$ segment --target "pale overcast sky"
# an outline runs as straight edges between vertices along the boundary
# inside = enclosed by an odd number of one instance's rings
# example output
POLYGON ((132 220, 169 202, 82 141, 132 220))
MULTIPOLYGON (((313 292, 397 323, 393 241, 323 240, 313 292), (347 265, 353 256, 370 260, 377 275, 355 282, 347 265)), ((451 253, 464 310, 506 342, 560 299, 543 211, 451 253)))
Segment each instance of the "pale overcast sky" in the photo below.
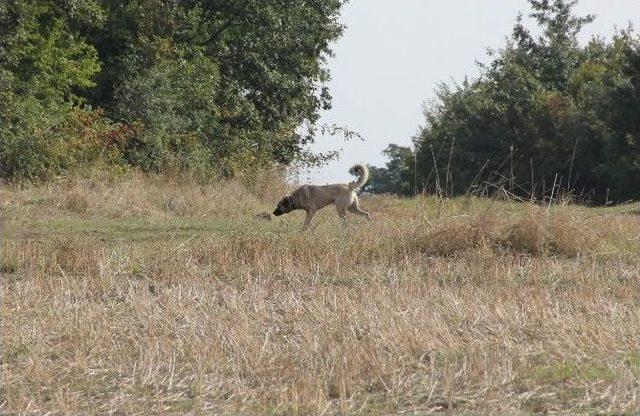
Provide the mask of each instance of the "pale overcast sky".
MULTIPOLYGON (((407 144, 423 122, 423 105, 434 98, 434 87, 440 82, 462 81, 466 75, 473 76, 478 73, 474 61, 487 61, 485 50, 489 47, 496 49, 502 47, 514 24, 518 11, 528 14, 528 2, 523 0, 352 0, 344 8, 341 21, 347 26, 342 38, 334 45, 335 57, 329 61, 332 78, 330 85, 334 107, 323 114, 322 122, 347 126, 361 134, 365 140, 346 142, 337 137, 318 137, 312 148, 317 151, 344 149, 340 159, 320 169, 301 174, 299 181, 321 184, 351 180, 346 170, 357 161, 380 166, 386 161, 380 152, 390 143, 407 144)), ((597 14, 597 20, 586 27, 580 39, 585 42, 596 34, 610 38, 615 27, 624 28, 631 22, 637 27, 640 20, 640 0, 581 0, 578 10, 581 14, 597 14)))

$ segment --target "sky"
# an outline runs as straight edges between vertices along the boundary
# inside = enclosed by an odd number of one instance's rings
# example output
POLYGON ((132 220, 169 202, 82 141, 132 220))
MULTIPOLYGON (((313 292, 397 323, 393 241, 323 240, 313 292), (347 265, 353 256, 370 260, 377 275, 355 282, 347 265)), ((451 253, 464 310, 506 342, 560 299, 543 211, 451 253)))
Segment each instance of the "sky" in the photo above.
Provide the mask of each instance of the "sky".
MULTIPOLYGON (((529 10, 527 0, 351 0, 343 9, 341 20, 346 27, 343 37, 332 46, 336 55, 327 62, 332 78, 329 85, 333 99, 332 109, 322 113, 321 123, 345 126, 359 133, 364 139, 345 142, 343 138, 336 136, 319 136, 311 149, 317 152, 342 149, 340 159, 320 168, 301 172, 297 180, 304 183, 326 184, 353 180, 347 171, 356 162, 382 167, 386 161, 382 153, 389 143, 411 145, 411 140, 424 122, 423 109, 434 97, 435 87, 442 82, 451 84, 479 74, 475 61, 488 62, 486 48, 498 49, 502 47, 514 24, 519 10, 526 16, 529 10)), ((610 39, 616 28, 626 28, 630 21, 636 27, 640 26, 640 0, 581 0, 576 10, 580 14, 596 14, 596 21, 585 27, 580 39, 585 44, 594 34, 610 39)))

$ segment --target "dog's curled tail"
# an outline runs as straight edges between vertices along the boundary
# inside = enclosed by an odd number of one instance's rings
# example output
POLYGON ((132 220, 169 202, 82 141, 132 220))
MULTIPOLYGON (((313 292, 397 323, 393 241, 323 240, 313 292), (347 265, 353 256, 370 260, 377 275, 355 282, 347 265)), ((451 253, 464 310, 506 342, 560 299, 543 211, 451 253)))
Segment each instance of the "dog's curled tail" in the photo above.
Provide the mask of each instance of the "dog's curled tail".
POLYGON ((369 178, 369 170, 367 166, 363 164, 357 164, 350 168, 349 173, 353 175, 357 175, 358 177, 357 181, 349 184, 349 188, 352 190, 357 190, 361 188, 361 187, 365 185, 369 178))

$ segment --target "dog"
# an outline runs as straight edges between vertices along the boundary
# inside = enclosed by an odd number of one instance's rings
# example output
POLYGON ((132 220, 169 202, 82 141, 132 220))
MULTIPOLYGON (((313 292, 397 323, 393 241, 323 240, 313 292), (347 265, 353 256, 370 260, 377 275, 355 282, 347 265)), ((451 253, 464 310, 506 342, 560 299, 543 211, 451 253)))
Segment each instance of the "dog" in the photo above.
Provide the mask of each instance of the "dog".
POLYGON ((363 216, 370 220, 372 219, 370 214, 360 208, 358 198, 356 192, 364 186, 369 178, 369 170, 366 165, 360 164, 356 164, 349 171, 350 174, 358 176, 357 180, 349 184, 333 184, 321 186, 313 185, 305 185, 298 188, 291 194, 281 199, 273 213, 274 216, 279 216, 295 210, 302 210, 306 211, 306 215, 303 225, 303 230, 307 229, 317 211, 329 205, 335 204, 338 215, 346 226, 346 217, 347 211, 363 216))

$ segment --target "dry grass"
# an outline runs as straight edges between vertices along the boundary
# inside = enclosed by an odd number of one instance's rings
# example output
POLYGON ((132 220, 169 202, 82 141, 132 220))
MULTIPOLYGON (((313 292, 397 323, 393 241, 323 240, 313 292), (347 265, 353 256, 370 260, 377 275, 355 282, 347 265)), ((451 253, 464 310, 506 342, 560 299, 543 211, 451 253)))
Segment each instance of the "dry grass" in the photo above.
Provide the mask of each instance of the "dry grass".
POLYGON ((301 215, 260 223, 252 215, 271 207, 282 191, 259 179, 250 188, 234 181, 197 187, 187 181, 133 176, 123 179, 67 180, 46 186, 27 188, 0 187, 0 214, 4 224, 0 262, 2 381, 0 385, 0 413, 113 414, 379 414, 443 412, 470 413, 631 413, 640 409, 640 218, 628 209, 602 210, 568 206, 542 207, 475 199, 437 200, 430 198, 403 200, 381 197, 364 198, 363 204, 376 218, 370 224, 354 219, 345 232, 330 210, 319 217, 315 231, 299 234, 301 215))

